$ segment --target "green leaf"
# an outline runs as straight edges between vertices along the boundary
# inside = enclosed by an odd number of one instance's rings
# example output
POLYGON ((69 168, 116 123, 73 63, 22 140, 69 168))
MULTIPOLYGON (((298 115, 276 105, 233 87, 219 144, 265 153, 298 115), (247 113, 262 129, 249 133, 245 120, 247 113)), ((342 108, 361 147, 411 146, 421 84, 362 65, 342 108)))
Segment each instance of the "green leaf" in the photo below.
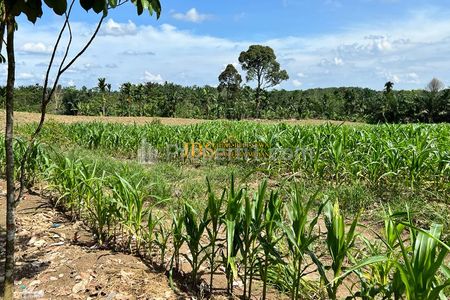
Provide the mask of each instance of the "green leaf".
POLYGON ((16 16, 18 16, 23 13, 27 16, 27 18, 30 22, 35 23, 37 19, 41 17, 43 13, 42 8, 42 4, 41 0, 27 0, 29 1, 22 0, 18 0, 13 4, 12 9, 12 14, 16 16))
POLYGON ((91 9, 92 9, 92 8, 94 4, 94 0, 80 0, 80 5, 87 11, 91 9))
POLYGON ((366 266, 371 265, 377 263, 384 262, 389 260, 389 258, 383 255, 378 255, 380 256, 375 256, 364 259, 349 269, 344 273, 340 276, 333 279, 336 281, 344 278, 349 275, 349 274, 366 266))
POLYGON ((137 0, 136 7, 137 5, 137 14, 140 15, 142 14, 144 9, 143 5, 142 0, 137 0))
POLYGON ((113 8, 115 8, 117 5, 117 0, 109 0, 109 5, 113 8))
POLYGON ((53 9, 54 12, 59 15, 62 15, 66 12, 67 8, 67 0, 44 0, 44 1, 47 5, 48 6, 53 9))
POLYGON ((103 11, 107 10, 106 1, 107 0, 95 0, 93 4, 92 10, 93 9, 95 13, 99 13, 103 11))

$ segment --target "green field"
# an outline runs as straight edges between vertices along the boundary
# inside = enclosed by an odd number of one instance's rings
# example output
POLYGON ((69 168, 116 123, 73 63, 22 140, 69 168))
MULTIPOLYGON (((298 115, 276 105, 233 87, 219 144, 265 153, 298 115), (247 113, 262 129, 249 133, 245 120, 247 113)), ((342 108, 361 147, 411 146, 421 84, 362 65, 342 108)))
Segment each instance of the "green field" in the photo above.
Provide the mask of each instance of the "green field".
MULTIPOLYGON (((450 273, 448 267, 450 172, 450 125, 314 125, 260 124, 249 122, 216 121, 186 126, 167 126, 156 121, 146 125, 128 125, 99 123, 47 124, 39 142, 33 147, 33 159, 26 167, 28 184, 43 184, 53 204, 73 218, 84 221, 95 234, 98 243, 117 250, 135 253, 166 271, 169 277, 179 274, 182 258, 188 262, 188 272, 184 279, 195 290, 202 279, 208 284, 207 292, 216 293, 211 269, 216 271, 215 277, 225 276, 229 293, 233 292, 233 281, 242 280, 245 294, 251 295, 252 291, 279 290, 292 299, 332 299, 350 297, 369 299, 437 299, 444 294, 450 273), (258 155, 240 156, 231 151, 237 147, 247 148, 257 147, 258 155), (218 156, 221 147, 227 149, 218 156), (197 145, 192 154, 191 144, 197 145)), ((35 125, 23 124, 17 128, 19 135, 27 137, 35 125)), ((21 137, 15 143, 17 158, 21 157, 26 145, 21 137)), ((4 166, 4 153, 0 152, 1 166, 4 166)))

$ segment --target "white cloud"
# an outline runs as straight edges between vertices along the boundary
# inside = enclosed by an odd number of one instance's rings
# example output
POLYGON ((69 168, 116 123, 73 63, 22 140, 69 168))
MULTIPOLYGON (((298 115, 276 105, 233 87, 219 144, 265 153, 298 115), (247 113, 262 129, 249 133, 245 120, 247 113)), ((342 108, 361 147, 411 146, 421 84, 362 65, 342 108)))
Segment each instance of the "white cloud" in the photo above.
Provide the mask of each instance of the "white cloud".
POLYGON ((410 83, 417 84, 421 83, 421 81, 419 75, 414 72, 406 74, 405 78, 405 82, 410 83))
POLYGON ((151 73, 147 71, 144 72, 144 76, 143 78, 146 82, 163 83, 164 81, 161 75, 160 74, 156 74, 156 75, 151 73))
POLYGON ((21 80, 25 80, 34 79, 35 77, 35 75, 30 73, 24 72, 22 72, 17 75, 17 79, 21 80))
POLYGON ((336 57, 334 59, 334 64, 337 66, 342 66, 344 63, 342 58, 336 57))
POLYGON ((155 55, 155 53, 151 51, 142 51, 130 50, 127 50, 122 52, 122 54, 128 55, 141 56, 147 56, 145 55, 151 56, 155 55))
POLYGON ((198 23, 200 23, 206 20, 211 19, 212 16, 207 14, 202 14, 198 12, 196 8, 192 8, 185 13, 173 13, 172 16, 174 19, 191 22, 198 23))
MULTIPOLYGON (((77 86, 95 86, 97 77, 105 77, 116 88, 125 81, 139 82, 143 80, 161 82, 166 80, 184 85, 201 85, 213 82, 227 64, 236 62, 240 52, 248 48, 251 44, 258 43, 271 46, 275 51, 283 69, 287 70, 292 79, 282 84, 281 88, 296 88, 300 82, 303 88, 334 86, 362 86, 381 89, 388 79, 398 82, 398 88, 421 88, 434 76, 444 79, 450 76, 450 37, 450 14, 444 16, 431 13, 417 13, 402 21, 396 21, 391 23, 355 26, 332 34, 318 34, 309 38, 291 36, 267 40, 238 40, 198 34, 166 24, 155 26, 133 25, 111 21, 108 29, 110 33, 99 35, 88 51, 63 77, 64 82, 74 81, 77 86)), ((36 74, 36 78, 18 77, 18 84, 32 84, 43 75, 49 58, 48 45, 53 45, 56 33, 55 26, 31 25, 23 24, 16 35, 17 44, 22 52, 18 52, 17 60, 25 63, 17 66, 18 73, 36 74), (42 55, 29 55, 30 51, 36 51, 42 55)), ((73 23, 73 32, 93 32, 94 26, 83 23, 73 23)), ((80 49, 89 36, 79 34, 73 43, 73 50, 80 49)), ((5 79, 5 73, 0 71, 0 79, 5 79)))
POLYGON ((44 43, 40 42, 35 43, 31 42, 25 42, 20 49, 20 50, 27 53, 36 54, 46 54, 51 52, 52 50, 52 48, 45 45, 44 43))
POLYGON ((115 22, 111 17, 102 27, 100 34, 101 35, 122 36, 131 35, 135 35, 137 32, 137 26, 130 20, 126 23, 119 23, 115 22))
POLYGON ((298 87, 302 86, 303 83, 300 81, 296 79, 295 79, 291 81, 293 82, 292 83, 294 87, 298 87))

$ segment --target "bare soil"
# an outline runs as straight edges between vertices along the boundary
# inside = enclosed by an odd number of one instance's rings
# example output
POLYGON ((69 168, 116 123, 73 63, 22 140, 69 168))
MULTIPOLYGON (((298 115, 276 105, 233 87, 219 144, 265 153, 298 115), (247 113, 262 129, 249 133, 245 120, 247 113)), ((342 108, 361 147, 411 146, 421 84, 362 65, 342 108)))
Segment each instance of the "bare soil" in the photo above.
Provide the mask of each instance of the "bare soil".
MULTIPOLYGON (((26 195, 17 208, 17 237, 15 299, 187 299, 191 298, 185 293, 176 293, 170 288, 167 278, 164 274, 153 271, 135 256, 98 249, 91 235, 80 222, 71 222, 66 217, 49 206, 48 201, 36 195, 26 195)), ((0 246, 0 285, 4 279, 4 270, 5 212, 5 187, 4 182, 0 182, 0 246)))
MULTIPOLYGON (((51 121, 65 123, 92 122, 118 123, 125 124, 144 124, 158 121, 165 125, 189 125, 203 123, 210 120, 198 119, 172 118, 146 117, 112 117, 90 116, 71 116, 47 114, 47 121, 51 121)), ((283 123, 295 125, 320 125, 325 123, 355 125, 362 125, 362 123, 341 121, 309 119, 301 120, 292 120, 294 119, 286 120, 261 120, 253 119, 255 120, 248 120, 260 123, 270 124, 283 123)), ((36 113, 22 112, 15 112, 14 116, 16 124, 23 124, 37 122, 40 120, 40 114, 36 113)), ((5 111, 0 109, 0 124, 4 124, 5 120, 5 111)))
MULTIPOLYGON (((41 196, 37 188, 31 194, 26 192, 23 200, 19 203, 16 214, 17 233, 16 238, 15 299, 160 299, 203 299, 202 295, 193 291, 188 283, 190 267, 186 260, 182 260, 183 274, 174 274, 174 290, 170 286, 169 281, 164 271, 147 264, 140 258, 132 255, 99 248, 92 235, 82 222, 69 220, 67 216, 52 207, 49 200, 41 196)), ((4 181, 0 179, 0 265, 3 266, 5 252, 6 200, 5 196, 6 186, 4 181)), ((214 281, 214 299, 238 299, 240 298, 226 296, 226 278, 222 272, 217 272, 214 281)), ((268 295, 268 299, 287 299, 287 296, 271 289, 268 295)), ((236 296, 242 294, 242 282, 238 279, 234 284, 236 296)), ((255 281, 254 299, 258 299, 261 294, 261 285, 255 281)), ((203 267, 200 272, 205 283, 209 278, 208 271, 203 267)), ((4 268, 0 268, 0 287, 4 285, 4 268)), ((187 248, 181 251, 187 253, 187 248)))

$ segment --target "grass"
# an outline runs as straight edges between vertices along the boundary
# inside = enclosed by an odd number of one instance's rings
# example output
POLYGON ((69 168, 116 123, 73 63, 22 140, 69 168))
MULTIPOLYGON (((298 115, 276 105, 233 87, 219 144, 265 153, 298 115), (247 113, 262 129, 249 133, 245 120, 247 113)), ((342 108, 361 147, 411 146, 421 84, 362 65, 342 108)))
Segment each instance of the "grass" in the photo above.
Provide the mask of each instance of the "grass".
MULTIPOLYGON (((239 277, 244 285, 243 298, 249 298, 255 291, 254 281, 262 281, 262 298, 267 297, 267 289, 272 285, 281 289, 293 299, 299 299, 306 293, 336 299, 339 290, 346 286, 350 295, 386 294, 395 287, 408 299, 434 299, 447 285, 445 260, 449 229, 449 164, 450 127, 446 125, 418 125, 339 127, 329 125, 307 127, 231 122, 213 122, 189 127, 152 125, 84 124, 64 125, 50 124, 44 132, 42 143, 35 145, 36 163, 28 165, 30 175, 47 182, 55 197, 55 203, 75 218, 84 220, 92 229, 101 244, 149 257, 172 275, 182 273, 180 260, 183 256, 191 266, 189 281, 193 289, 198 288, 201 266, 208 260, 211 270, 225 269, 229 294, 233 292, 233 284, 239 277), (134 157, 143 136, 156 149, 163 149, 166 143, 185 141, 224 141, 231 138, 248 143, 257 141, 278 149, 298 144, 313 150, 311 156, 300 156, 287 161, 279 160, 253 162, 168 159, 158 158, 148 164, 139 163, 134 157), (374 240, 364 240, 360 228, 369 227, 378 233, 384 227, 385 234, 374 240), (311 281, 307 276, 312 263, 318 271, 319 281, 311 281), (429 269, 426 283, 419 271, 430 265, 437 267, 429 269), (416 257, 418 252, 428 253, 424 261, 416 257), (355 285, 348 287, 350 274, 355 285), (409 240, 404 240, 405 232, 409 230, 409 240), (401 257, 403 263, 393 263, 401 257), (319 220, 326 222, 322 229, 319 220)), ((211 271, 209 292, 214 292, 214 275, 211 271)), ((29 132, 30 126, 18 127, 20 134, 29 132)), ((19 139, 16 146, 20 155, 23 143, 19 139)))

